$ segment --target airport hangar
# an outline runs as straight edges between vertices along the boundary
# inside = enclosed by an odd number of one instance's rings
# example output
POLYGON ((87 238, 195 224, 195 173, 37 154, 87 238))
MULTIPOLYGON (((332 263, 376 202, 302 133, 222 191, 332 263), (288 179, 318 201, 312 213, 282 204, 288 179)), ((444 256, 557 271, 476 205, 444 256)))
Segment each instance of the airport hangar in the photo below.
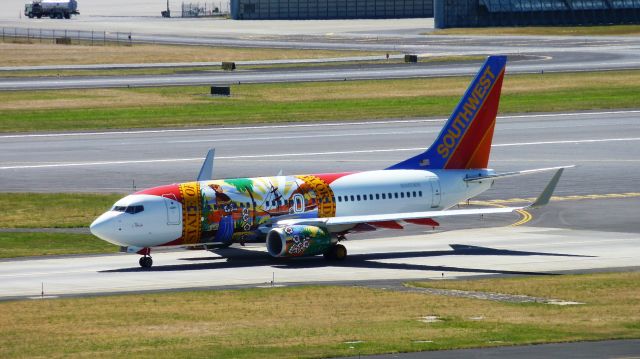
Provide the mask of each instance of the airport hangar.
POLYGON ((236 20, 252 20, 287 19, 308 20, 331 19, 407 18, 434 17, 436 28, 467 27, 524 26, 557 26, 586 25, 640 24, 640 0, 230 0, 231 17, 236 20))

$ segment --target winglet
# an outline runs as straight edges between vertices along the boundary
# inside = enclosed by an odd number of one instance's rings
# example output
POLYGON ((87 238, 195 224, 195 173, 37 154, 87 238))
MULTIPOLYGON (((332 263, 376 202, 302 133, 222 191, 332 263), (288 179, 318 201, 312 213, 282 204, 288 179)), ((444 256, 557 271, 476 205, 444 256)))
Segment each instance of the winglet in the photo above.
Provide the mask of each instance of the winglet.
POLYGON ((543 191, 538 197, 535 202, 525 208, 536 208, 541 207, 549 203, 549 201, 557 185, 564 170, 564 168, 560 168, 555 174, 543 191))
POLYGON ((215 154, 215 149, 213 148, 208 151, 208 152, 200 170, 199 174, 196 181, 204 181, 214 179, 212 178, 213 172, 213 162, 215 154))

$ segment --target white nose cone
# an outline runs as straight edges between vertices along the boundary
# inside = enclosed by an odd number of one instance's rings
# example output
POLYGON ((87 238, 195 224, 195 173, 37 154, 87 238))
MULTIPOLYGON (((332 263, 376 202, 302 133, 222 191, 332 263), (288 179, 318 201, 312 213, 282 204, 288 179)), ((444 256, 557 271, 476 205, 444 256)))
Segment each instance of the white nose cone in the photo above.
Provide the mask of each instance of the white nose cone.
POLYGON ((96 219, 90 226, 90 230, 92 234, 101 239, 114 244, 119 245, 123 245, 116 240, 118 236, 118 225, 116 217, 117 213, 110 212, 106 212, 96 219))

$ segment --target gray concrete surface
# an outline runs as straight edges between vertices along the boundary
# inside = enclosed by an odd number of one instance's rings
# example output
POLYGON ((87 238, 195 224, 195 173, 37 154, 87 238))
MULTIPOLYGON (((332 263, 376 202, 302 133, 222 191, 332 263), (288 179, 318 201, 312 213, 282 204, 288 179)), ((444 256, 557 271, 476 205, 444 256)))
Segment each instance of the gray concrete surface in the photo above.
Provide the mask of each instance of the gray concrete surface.
MULTIPOLYGON (((204 154, 211 146, 216 148, 215 176, 219 178, 254 176, 277 174, 280 169, 289 174, 378 169, 388 166, 423 150, 434 140, 444 122, 444 118, 393 121, 293 124, 242 127, 144 130, 80 133, 42 134, 0 134, 0 191, 96 191, 130 192, 134 181, 138 189, 169 183, 193 180, 197 174, 204 154)), ((627 110, 500 116, 497 121, 490 165, 498 171, 507 171, 575 164, 579 167, 565 172, 556 193, 562 195, 638 192, 637 179, 640 175, 636 150, 640 141, 640 110, 627 110)), ((481 198, 535 197, 547 178, 541 175, 503 180, 481 198)))
MULTIPOLYGON (((480 65, 480 60, 471 62, 446 63, 388 64, 324 66, 320 68, 307 68, 303 67, 258 69, 254 70, 221 71, 200 71, 192 73, 141 75, 85 76, 51 77, 0 78, 0 91, 53 89, 135 87, 149 87, 199 85, 214 85, 248 83, 302 82, 319 81, 336 81, 378 79, 415 78, 453 76, 470 76, 476 73, 480 65)), ((522 57, 514 55, 507 66, 507 74, 597 71, 635 69, 640 68, 640 57, 637 52, 628 51, 615 54, 581 53, 554 53, 546 57, 522 57), (574 61, 576 57, 581 57, 581 61, 574 61)))
POLYGON ((350 257, 342 263, 328 263, 322 257, 306 258, 289 261, 278 261, 268 258, 263 247, 252 247, 246 251, 231 249, 232 259, 227 260, 203 251, 173 251, 153 254, 154 266, 151 271, 138 268, 138 256, 125 254, 0 261, 0 299, 38 297, 44 284, 44 296, 57 296, 150 291, 167 289, 208 288, 243 285, 248 286, 270 286, 274 277, 276 286, 294 283, 329 283, 335 281, 366 285, 367 281, 386 280, 436 280, 488 275, 542 275, 561 271, 635 267, 640 256, 640 238, 637 234, 574 230, 539 227, 498 227, 422 234, 393 238, 393 232, 387 232, 387 238, 346 241, 350 257), (451 249, 453 244, 485 248, 479 252, 451 249))
MULTIPOLYGON (((110 64, 60 65, 19 66, 0 66, 0 72, 11 71, 30 71, 55 70, 59 71, 64 70, 105 70, 128 69, 186 68, 196 68, 221 66, 222 62, 219 61, 215 62, 190 62, 168 63, 132 63, 110 64)), ((303 59, 266 60, 244 61, 235 61, 236 66, 272 65, 309 64, 327 64, 339 62, 355 62, 382 61, 388 58, 384 55, 374 55, 370 56, 353 56, 330 58, 303 59)), ((403 59, 404 55, 389 55, 389 59, 403 59)))
MULTIPOLYGON (((245 20, 241 21, 209 18, 175 18, 165 19, 160 17, 160 11, 166 7, 166 2, 160 1, 156 8, 157 12, 149 14, 150 16, 114 14, 113 16, 103 16, 86 12, 83 7, 84 2, 79 3, 80 16, 75 16, 68 20, 36 19, 18 18, 18 11, 10 14, 0 11, 0 27, 18 27, 22 28, 119 32, 131 32, 136 35, 141 34, 150 34, 166 36, 208 37, 241 37, 270 35, 277 36, 301 35, 308 36, 333 36, 341 34, 351 34, 363 37, 398 35, 414 35, 433 30, 433 18, 399 19, 361 19, 339 20, 245 20)), ((114 0, 107 3, 115 10, 117 2, 124 3, 121 8, 127 8, 129 3, 123 0, 114 0)), ((24 10, 24 5, 20 4, 18 8, 24 10)), ((3 1, 1 6, 8 6, 3 1)))
POLYGON ((472 349, 406 353, 366 356, 361 358, 376 359, 390 359, 394 358, 409 359, 416 359, 420 358, 431 359, 483 358, 502 358, 509 359, 514 358, 527 359, 550 358, 583 359, 626 358, 630 359, 640 357, 640 340, 611 340, 607 341, 582 342, 516 346, 472 349))

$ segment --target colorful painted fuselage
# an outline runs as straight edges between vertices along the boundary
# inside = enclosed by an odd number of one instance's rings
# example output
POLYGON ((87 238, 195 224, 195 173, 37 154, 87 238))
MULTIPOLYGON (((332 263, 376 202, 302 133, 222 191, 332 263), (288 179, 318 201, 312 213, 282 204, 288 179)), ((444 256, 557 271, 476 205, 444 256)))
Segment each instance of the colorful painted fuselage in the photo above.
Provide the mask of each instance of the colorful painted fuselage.
MULTIPOLYGON (((380 170, 363 172, 227 179, 184 183, 157 187, 135 193, 116 202, 109 214, 119 216, 123 229, 120 236, 104 236, 108 238, 117 238, 113 243, 117 245, 139 247, 207 245, 253 242, 264 242, 266 233, 270 230, 272 221, 288 218, 320 218, 387 213, 413 212, 445 209, 485 191, 490 187, 490 183, 480 184, 464 183, 464 178, 492 173, 487 170, 432 171, 416 170, 380 170), (144 209, 136 214, 125 209, 136 207, 144 209)), ((347 232, 352 226, 339 230, 347 232)))

